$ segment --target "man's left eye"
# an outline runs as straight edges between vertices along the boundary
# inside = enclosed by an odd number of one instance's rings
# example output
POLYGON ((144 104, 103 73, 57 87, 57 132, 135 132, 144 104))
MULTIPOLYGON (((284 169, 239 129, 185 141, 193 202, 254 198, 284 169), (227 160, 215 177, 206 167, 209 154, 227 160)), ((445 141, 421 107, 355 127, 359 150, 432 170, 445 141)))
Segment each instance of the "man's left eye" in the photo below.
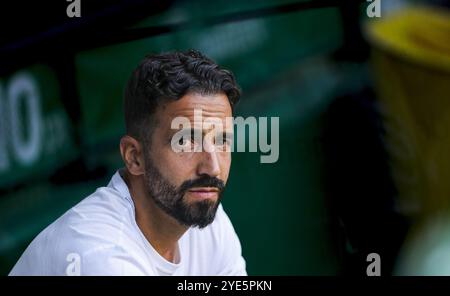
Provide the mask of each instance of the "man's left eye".
POLYGON ((194 142, 192 138, 182 138, 184 137, 180 138, 179 143, 180 146, 184 146, 193 144, 194 142))

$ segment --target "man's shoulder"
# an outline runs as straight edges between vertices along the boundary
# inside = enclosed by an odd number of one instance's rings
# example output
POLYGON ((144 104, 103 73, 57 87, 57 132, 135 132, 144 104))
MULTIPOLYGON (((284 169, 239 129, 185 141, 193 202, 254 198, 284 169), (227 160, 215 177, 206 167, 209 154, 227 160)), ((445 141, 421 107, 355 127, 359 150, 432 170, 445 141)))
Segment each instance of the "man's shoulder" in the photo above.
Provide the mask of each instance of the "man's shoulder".
POLYGON ((62 267, 66 266, 71 259, 82 258, 90 258, 93 254, 106 253, 120 253, 123 248, 124 242, 130 241, 132 207, 127 202, 116 190, 110 187, 101 187, 73 207, 42 231, 32 242, 25 251, 16 265, 15 270, 29 270, 31 275, 35 270, 37 274, 60 274, 62 267))
POLYGON ((118 191, 111 187, 100 187, 93 193, 84 199, 79 203, 73 207, 57 220, 55 223, 70 224, 71 226, 90 227, 89 223, 107 225, 116 226, 129 221, 133 212, 133 206, 129 203, 127 199, 120 195, 118 191), (62 220, 61 222, 57 221, 62 220))
POLYGON ((132 212, 132 206, 114 189, 110 187, 101 187, 69 210, 47 228, 44 232, 45 239, 56 240, 60 240, 63 238, 68 242, 88 249, 92 246, 98 246, 104 244, 119 244, 123 236, 131 226, 132 212))

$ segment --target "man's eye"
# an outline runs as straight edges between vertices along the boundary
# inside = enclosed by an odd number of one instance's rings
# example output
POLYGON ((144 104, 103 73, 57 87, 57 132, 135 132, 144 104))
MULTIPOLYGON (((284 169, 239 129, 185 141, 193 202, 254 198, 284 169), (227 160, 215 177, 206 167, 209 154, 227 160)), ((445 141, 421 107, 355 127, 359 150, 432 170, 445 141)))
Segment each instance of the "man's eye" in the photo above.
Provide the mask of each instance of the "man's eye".
POLYGON ((191 137, 187 138, 183 137, 181 137, 178 142, 180 146, 185 146, 189 145, 194 144, 194 139, 191 137))
POLYGON ((188 141, 188 140, 184 138, 180 138, 179 143, 180 146, 184 146, 188 144, 190 141, 188 141))
POLYGON ((232 141, 232 139, 228 136, 224 136, 222 140, 223 140, 223 145, 231 145, 232 141))
POLYGON ((230 146, 231 144, 231 140, 227 138, 221 138, 223 139, 218 140, 220 139, 214 139, 215 143, 214 144, 218 146, 230 146))

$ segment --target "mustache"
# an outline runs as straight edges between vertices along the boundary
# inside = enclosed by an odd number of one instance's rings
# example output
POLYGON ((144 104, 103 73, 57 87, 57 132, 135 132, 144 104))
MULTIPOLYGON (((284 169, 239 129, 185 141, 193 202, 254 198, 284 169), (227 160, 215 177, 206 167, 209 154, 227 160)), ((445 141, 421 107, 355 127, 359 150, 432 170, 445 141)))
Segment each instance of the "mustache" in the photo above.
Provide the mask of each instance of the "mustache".
POLYGON ((199 178, 192 180, 188 180, 183 182, 178 191, 179 191, 180 194, 183 194, 190 189, 197 187, 213 187, 217 188, 221 193, 225 188, 225 183, 221 180, 215 177, 211 177, 207 175, 204 175, 199 178))

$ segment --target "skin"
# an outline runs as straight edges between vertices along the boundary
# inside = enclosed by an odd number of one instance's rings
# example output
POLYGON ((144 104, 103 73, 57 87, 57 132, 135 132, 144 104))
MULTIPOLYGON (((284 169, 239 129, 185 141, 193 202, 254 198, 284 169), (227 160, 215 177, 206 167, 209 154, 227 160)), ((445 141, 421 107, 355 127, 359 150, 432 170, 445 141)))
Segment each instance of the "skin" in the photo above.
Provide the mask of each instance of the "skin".
MULTIPOLYGON (((195 93, 189 93, 176 101, 170 101, 158 107, 154 114, 157 123, 153 131, 150 153, 153 165, 159 170, 161 174, 175 186, 180 186, 184 181, 196 179, 205 174, 219 178, 225 183, 228 178, 231 161, 231 152, 217 150, 209 152, 204 149, 200 152, 174 152, 171 145, 171 138, 176 131, 171 128, 172 119, 178 116, 182 116, 189 119, 193 128, 201 129, 205 138, 204 145, 214 145, 213 129, 206 129, 201 125, 194 125, 194 109, 201 109, 203 120, 214 117, 221 120, 228 133, 233 133, 233 127, 226 125, 226 117, 232 117, 232 110, 227 96, 222 93, 210 95, 203 95, 195 93)), ((178 241, 189 227, 181 224, 158 207, 150 196, 145 186, 145 160, 142 143, 126 134, 120 141, 120 152, 125 165, 123 177, 128 187, 136 209, 136 221, 143 234, 158 253, 170 262, 176 261, 178 249, 178 241)), ((207 198, 217 201, 219 195, 210 188, 195 188, 185 194, 183 198, 186 202, 191 203, 207 198)))

